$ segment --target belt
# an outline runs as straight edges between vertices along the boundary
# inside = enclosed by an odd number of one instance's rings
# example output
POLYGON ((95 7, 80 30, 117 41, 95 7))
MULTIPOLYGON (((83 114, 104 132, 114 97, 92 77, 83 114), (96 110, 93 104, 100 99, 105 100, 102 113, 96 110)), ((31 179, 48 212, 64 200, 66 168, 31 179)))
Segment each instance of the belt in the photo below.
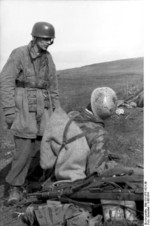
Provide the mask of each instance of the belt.
POLYGON ((46 89, 48 84, 47 81, 43 80, 40 80, 40 78, 37 82, 29 80, 27 81, 21 81, 17 80, 16 82, 16 86, 18 87, 27 88, 33 88, 46 89))

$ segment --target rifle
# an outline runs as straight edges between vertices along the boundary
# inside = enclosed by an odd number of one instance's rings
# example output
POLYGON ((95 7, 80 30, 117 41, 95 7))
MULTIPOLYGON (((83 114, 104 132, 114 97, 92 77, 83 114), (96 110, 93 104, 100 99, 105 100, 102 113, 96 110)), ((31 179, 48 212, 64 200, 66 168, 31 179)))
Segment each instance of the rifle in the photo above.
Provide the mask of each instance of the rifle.
POLYGON ((112 177, 101 177, 93 175, 92 176, 86 179, 77 181, 78 182, 74 182, 64 183, 61 187, 61 183, 58 187, 51 187, 47 190, 34 193, 31 193, 26 196, 31 197, 35 197, 39 200, 54 199, 60 200, 62 198, 70 198, 76 200, 96 201, 101 199, 112 200, 132 200, 136 201, 143 200, 143 175, 132 175, 130 176, 128 175, 112 177))
POLYGON ((130 97, 126 98, 124 102, 127 103, 129 103, 137 99, 139 95, 143 92, 144 89, 143 88, 130 97))
POLYGON ((101 192, 100 189, 90 189, 82 191, 79 191, 73 194, 70 190, 68 190, 62 189, 64 190, 50 191, 45 191, 33 193, 28 194, 28 197, 33 197, 33 196, 37 198, 37 200, 41 200, 54 199, 61 200, 61 198, 69 198, 77 200, 92 200, 94 201, 102 199, 109 200, 127 200, 138 201, 142 201, 143 199, 143 193, 142 191, 138 191, 138 193, 136 193, 133 191, 126 190, 122 190, 106 191, 101 192))

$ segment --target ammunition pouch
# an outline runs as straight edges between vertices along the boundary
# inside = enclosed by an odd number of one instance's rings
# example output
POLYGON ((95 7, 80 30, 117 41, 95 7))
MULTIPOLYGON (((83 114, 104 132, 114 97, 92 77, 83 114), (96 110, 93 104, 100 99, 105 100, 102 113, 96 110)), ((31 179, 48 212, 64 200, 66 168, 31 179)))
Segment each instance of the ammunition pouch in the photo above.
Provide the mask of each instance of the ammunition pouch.
MULTIPOLYGON (((29 112, 37 112, 37 88, 28 88, 27 91, 28 104, 29 108, 29 112)), ((45 89, 41 89, 42 94, 43 96, 44 104, 44 108, 49 109, 50 106, 49 99, 48 91, 45 89)))

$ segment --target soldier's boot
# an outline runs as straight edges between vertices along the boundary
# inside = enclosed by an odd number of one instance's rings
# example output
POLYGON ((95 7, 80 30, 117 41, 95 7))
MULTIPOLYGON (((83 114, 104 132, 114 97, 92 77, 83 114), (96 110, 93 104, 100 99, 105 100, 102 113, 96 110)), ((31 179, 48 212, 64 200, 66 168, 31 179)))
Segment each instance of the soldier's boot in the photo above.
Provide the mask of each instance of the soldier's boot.
POLYGON ((10 190, 9 195, 9 199, 8 197, 7 204, 9 205, 13 205, 20 201, 23 197, 23 195, 22 191, 20 187, 12 187, 10 190))

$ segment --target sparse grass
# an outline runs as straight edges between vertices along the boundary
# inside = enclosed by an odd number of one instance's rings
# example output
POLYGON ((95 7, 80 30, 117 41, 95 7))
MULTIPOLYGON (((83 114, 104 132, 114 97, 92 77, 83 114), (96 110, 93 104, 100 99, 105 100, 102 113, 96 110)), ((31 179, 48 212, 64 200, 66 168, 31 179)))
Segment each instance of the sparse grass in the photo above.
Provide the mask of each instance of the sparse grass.
POLYGON ((121 88, 123 89, 118 89, 117 94, 118 98, 122 99, 126 100, 125 99, 133 96, 138 92, 143 89, 143 83, 142 79, 139 79, 139 81, 137 80, 138 81, 133 81, 133 83, 130 82, 130 78, 128 82, 127 80, 127 84, 125 87, 125 85, 121 88))
POLYGON ((74 110, 81 107, 85 107, 89 102, 91 93, 95 88, 108 86, 115 90, 118 97, 118 99, 124 99, 132 95, 138 91, 143 88, 143 58, 133 60, 133 59, 104 63, 73 69, 64 70, 59 72, 59 85, 61 101, 62 107, 67 111, 74 110))

